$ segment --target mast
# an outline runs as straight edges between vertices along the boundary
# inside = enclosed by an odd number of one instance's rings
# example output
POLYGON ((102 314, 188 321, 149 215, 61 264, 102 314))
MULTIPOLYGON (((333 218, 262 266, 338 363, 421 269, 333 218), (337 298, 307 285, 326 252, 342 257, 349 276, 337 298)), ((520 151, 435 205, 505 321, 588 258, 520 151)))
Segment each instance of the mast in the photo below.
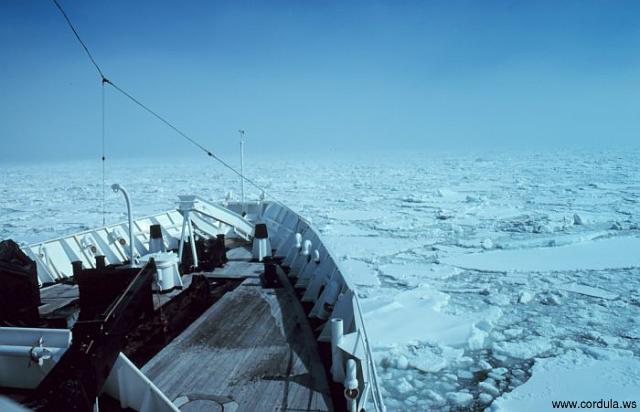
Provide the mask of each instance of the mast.
POLYGON ((241 195, 242 213, 243 217, 246 214, 244 188, 244 142, 245 130, 241 129, 237 131, 240 133, 240 158, 241 162, 240 164, 241 186, 241 195))

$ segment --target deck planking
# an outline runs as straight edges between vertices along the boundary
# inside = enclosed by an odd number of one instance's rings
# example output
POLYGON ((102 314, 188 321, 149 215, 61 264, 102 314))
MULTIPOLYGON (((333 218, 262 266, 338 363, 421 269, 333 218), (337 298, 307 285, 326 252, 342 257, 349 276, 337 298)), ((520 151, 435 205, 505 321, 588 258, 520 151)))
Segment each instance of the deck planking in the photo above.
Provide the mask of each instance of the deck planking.
POLYGON ((238 411, 329 411, 333 410, 324 367, 317 352, 317 344, 298 301, 286 288, 274 289, 263 289, 255 275, 256 265, 242 260, 234 261, 230 260, 225 267, 216 269, 211 275, 223 277, 244 267, 246 278, 235 290, 227 293, 143 367, 143 371, 172 401, 186 396, 190 399, 202 399, 188 404, 190 410, 212 410, 211 399, 232 400, 238 405, 238 411))
POLYGON ((48 316, 57 310, 65 307, 79 300, 79 293, 77 285, 72 285, 59 283, 54 285, 43 288, 40 291, 40 296, 41 304, 38 309, 41 316, 48 316))
POLYGON ((262 263, 252 261, 252 256, 250 251, 245 247, 237 247, 227 251, 228 262, 222 267, 216 268, 215 271, 203 273, 206 277, 213 279, 235 279, 258 278, 264 269, 264 265, 262 263))
MULTIPOLYGON (((39 307, 40 316, 45 317, 51 315, 56 311, 79 301, 79 293, 78 286, 60 283, 44 288, 40 290, 41 305, 39 307)), ((154 293, 154 309, 160 308, 189 288, 191 284, 192 278, 191 274, 182 276, 183 287, 174 289, 165 293, 154 293)))

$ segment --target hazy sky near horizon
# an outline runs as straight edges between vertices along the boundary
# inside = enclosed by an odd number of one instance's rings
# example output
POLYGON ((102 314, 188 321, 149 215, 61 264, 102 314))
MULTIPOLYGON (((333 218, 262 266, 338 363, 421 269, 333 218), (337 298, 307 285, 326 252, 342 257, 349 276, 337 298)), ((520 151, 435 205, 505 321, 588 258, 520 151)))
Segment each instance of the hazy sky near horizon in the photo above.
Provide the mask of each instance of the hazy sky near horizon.
MULTIPOLYGON (((60 0, 107 76, 216 153, 236 155, 239 128, 247 130, 248 152, 255 156, 265 153, 379 151, 417 149, 519 147, 549 148, 564 147, 640 147, 640 2, 636 1, 234 1, 84 1, 60 0)), ((48 1, 3 0, 0 13, 0 161, 99 157, 101 144, 101 80, 54 5, 48 1)), ((107 157, 190 155, 198 152, 173 132, 109 88, 106 92, 107 157)))

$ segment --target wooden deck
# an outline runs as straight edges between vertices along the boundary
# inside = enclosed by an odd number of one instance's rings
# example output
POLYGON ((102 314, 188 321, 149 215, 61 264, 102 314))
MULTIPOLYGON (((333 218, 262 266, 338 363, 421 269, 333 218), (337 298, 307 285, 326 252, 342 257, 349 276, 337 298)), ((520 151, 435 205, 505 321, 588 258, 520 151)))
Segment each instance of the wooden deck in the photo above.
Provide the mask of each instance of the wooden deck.
MULTIPOLYGON (((212 278, 241 279, 249 277, 258 277, 262 270, 262 264, 250 262, 251 256, 251 252, 244 247, 236 247, 227 252, 230 263, 207 275, 212 278)), ((73 285, 60 283, 40 289, 41 303, 39 310, 41 316, 47 316, 58 310, 75 302, 79 299, 78 285, 73 285)), ((157 294, 154 300, 154 305, 156 309, 188 288, 191 282, 191 275, 186 275, 182 277, 183 283, 183 288, 162 294, 157 294)))
POLYGON ((329 388, 323 365, 317 352, 315 339, 298 300, 288 292, 291 288, 265 289, 261 287, 259 276, 262 265, 249 262, 247 252, 235 249, 230 251, 227 265, 207 275, 213 278, 246 278, 236 289, 226 294, 143 367, 143 372, 173 401, 183 404, 181 411, 205 411, 220 410, 223 403, 226 410, 251 411, 333 411, 329 388))
MULTIPOLYGON (((40 290, 41 302, 39 309, 40 316, 45 317, 53 316, 55 312, 79 301, 79 291, 77 285, 61 284, 56 284, 40 290)), ((164 305, 187 289, 191 285, 192 274, 187 274, 182 277, 183 285, 182 289, 175 289, 169 292, 161 294, 154 294, 154 310, 164 305)))
POLYGON ((40 290, 41 305, 39 307, 39 312, 41 316, 47 316, 58 310, 79 300, 79 294, 77 285, 59 284, 54 284, 56 285, 49 286, 40 290))

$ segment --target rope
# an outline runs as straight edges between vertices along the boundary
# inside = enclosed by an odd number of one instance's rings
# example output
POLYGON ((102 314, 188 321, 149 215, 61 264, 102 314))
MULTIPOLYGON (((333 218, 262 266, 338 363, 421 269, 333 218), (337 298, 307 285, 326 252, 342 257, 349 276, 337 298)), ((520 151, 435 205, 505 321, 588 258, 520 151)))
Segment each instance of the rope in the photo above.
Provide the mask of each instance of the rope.
MULTIPOLYGON (((57 0, 52 0, 64 17, 79 43, 80 43, 101 77, 102 85, 107 84, 109 85, 143 109, 159 120, 189 142, 201 150, 209 156, 237 175, 242 179, 267 195, 276 202, 284 206, 284 204, 274 196, 267 192, 264 188, 245 176, 221 158, 212 152, 196 140, 192 138, 165 118, 154 111, 144 104, 139 100, 107 78, 83 41, 67 15, 60 4, 57 0)), ((104 166, 104 150, 103 152, 103 168, 104 166)), ((103 127, 103 140, 104 138, 104 125, 103 127)), ((103 123, 104 121, 104 111, 103 113, 103 123)))

